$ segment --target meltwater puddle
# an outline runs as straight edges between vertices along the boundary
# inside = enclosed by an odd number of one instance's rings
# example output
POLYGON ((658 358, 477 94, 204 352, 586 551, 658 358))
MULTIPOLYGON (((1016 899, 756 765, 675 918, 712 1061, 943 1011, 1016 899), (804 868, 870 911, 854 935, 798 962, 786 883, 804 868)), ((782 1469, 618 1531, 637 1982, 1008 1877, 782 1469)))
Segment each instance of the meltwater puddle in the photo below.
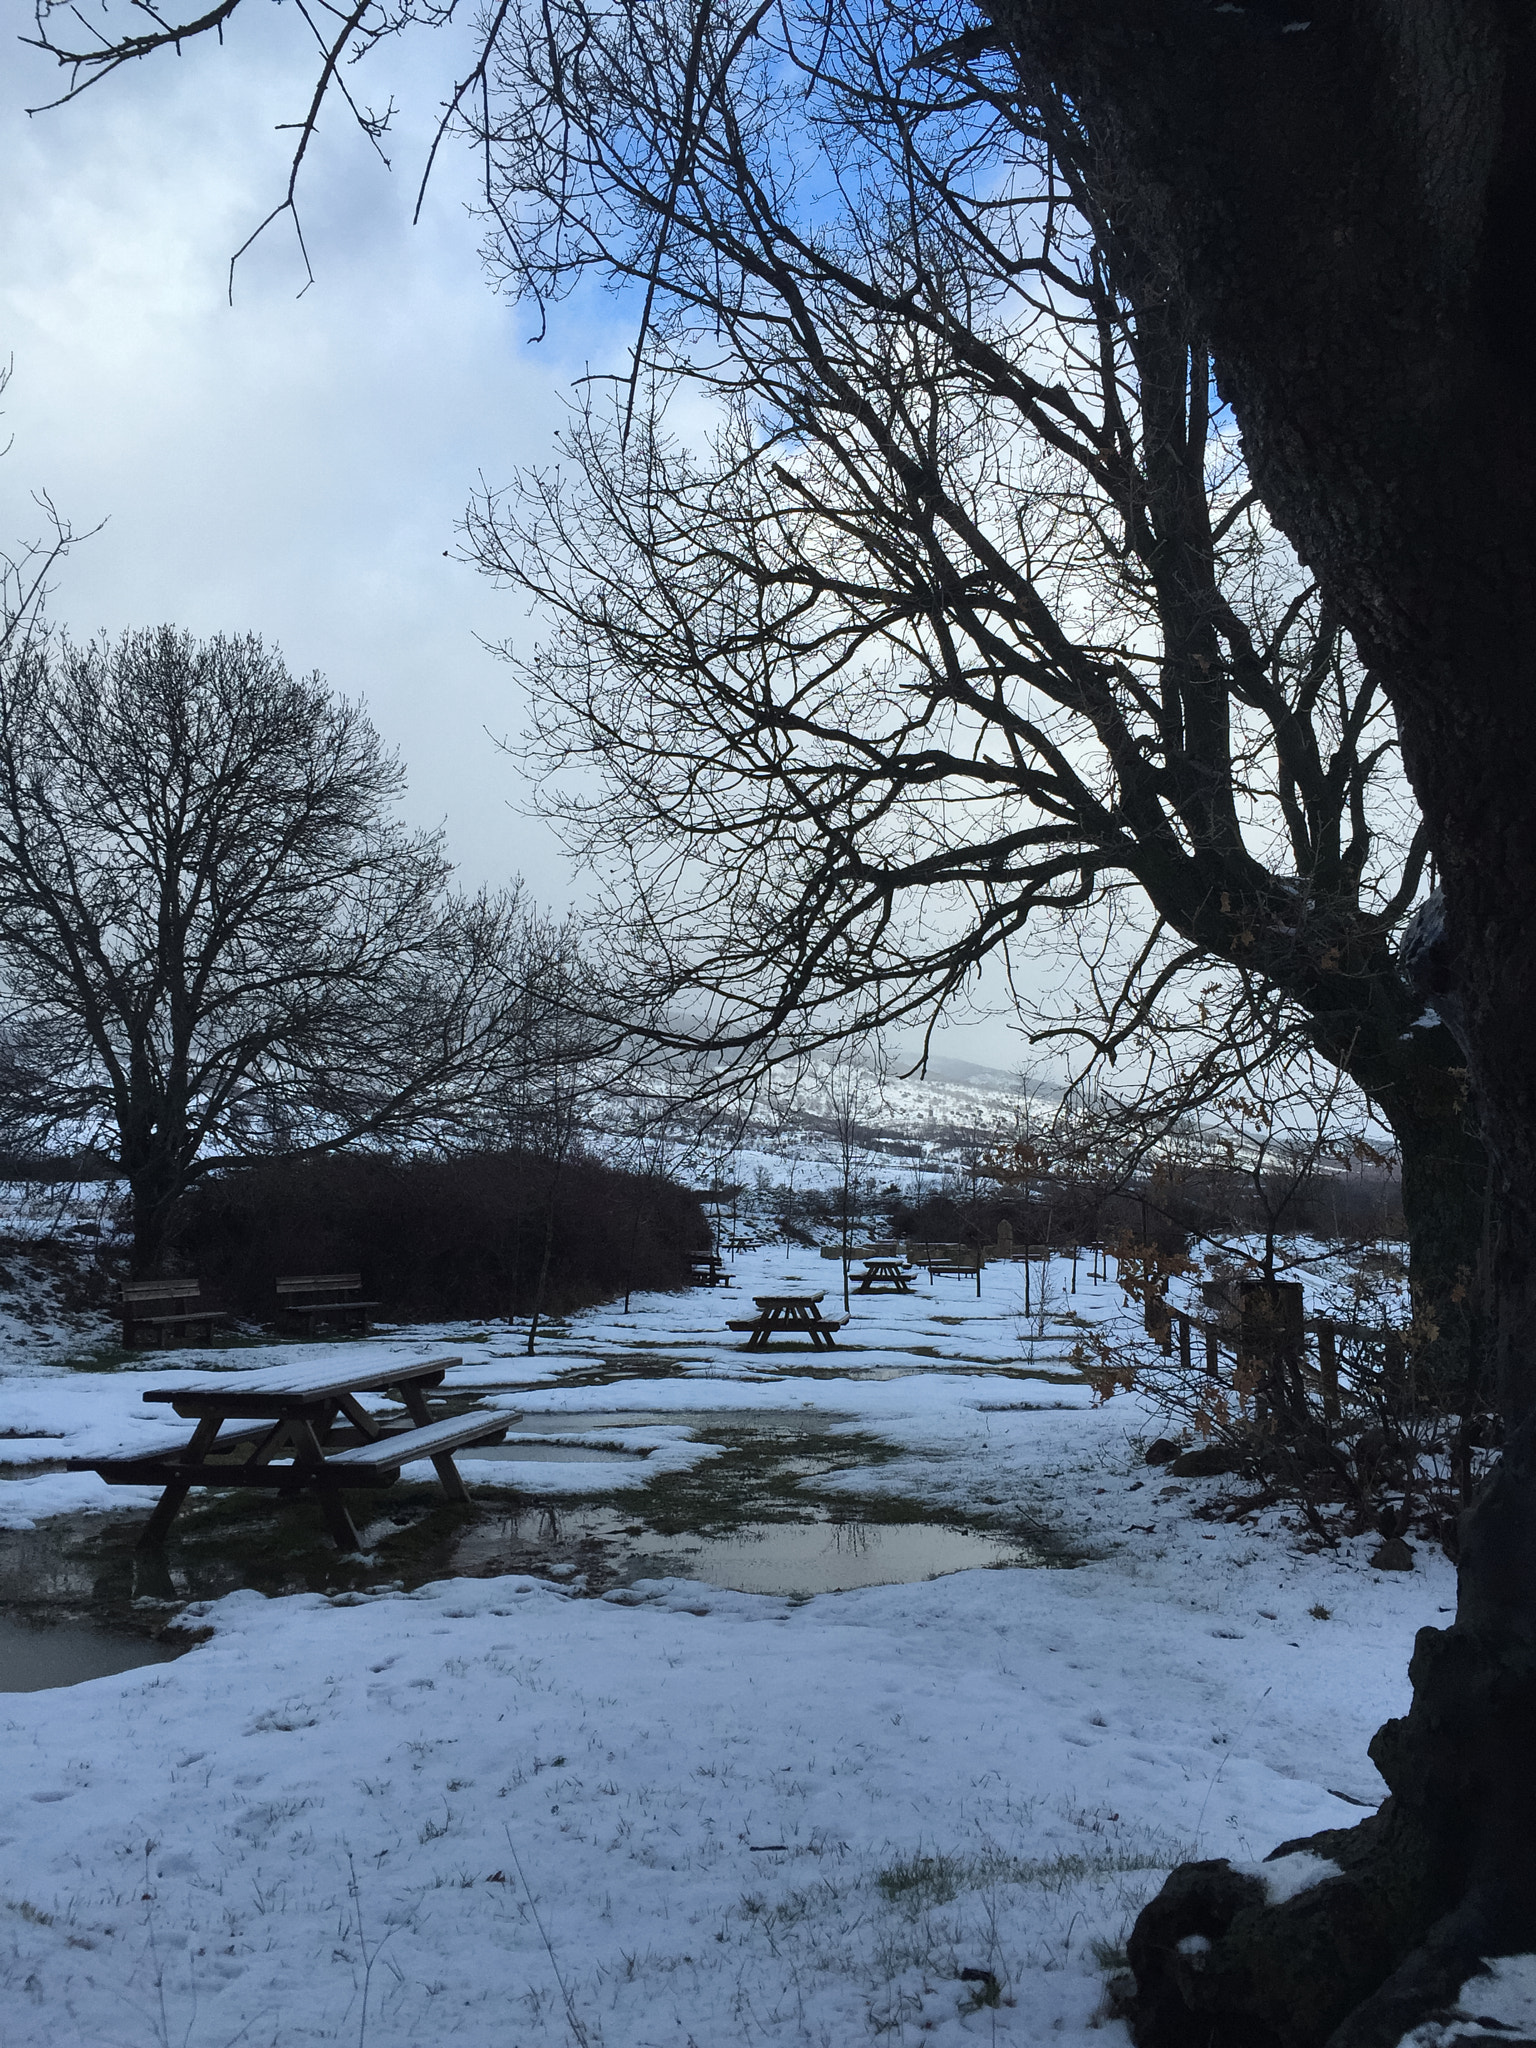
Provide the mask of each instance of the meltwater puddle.
POLYGON ((474 1463, 574 1463, 600 1466, 604 1461, 631 1462, 641 1454, 611 1447, 537 1441, 521 1442, 509 1434, 509 1439, 502 1444, 467 1448, 454 1453, 468 1481, 474 1480, 474 1463))
POLYGON ((120 1632, 90 1620, 33 1621, 0 1615, 0 1693, 15 1693, 66 1686, 175 1658, 189 1646, 188 1638, 174 1644, 138 1633, 120 1632))
POLYGON ((649 1534, 632 1540, 629 1551, 637 1566, 629 1577, 676 1576, 740 1592, 802 1597, 883 1585, 921 1582, 972 1568, 1042 1565, 1044 1556, 1025 1545, 959 1528, 926 1523, 776 1522, 747 1525, 723 1537, 681 1538, 649 1534))
POLYGON ((864 1484, 880 1467, 910 1456, 844 1411, 803 1404, 790 1408, 529 1409, 512 1421, 504 1444, 459 1454, 476 1498, 468 1511, 445 1500, 435 1483, 411 1481, 353 1497, 364 1550, 337 1553, 313 1501, 217 1492, 191 1496, 166 1550, 148 1561, 134 1553, 145 1512, 59 1515, 26 1531, 0 1531, 0 1693, 74 1683, 178 1655, 191 1645, 173 1624, 179 1607, 250 1587, 272 1596, 308 1591, 334 1595, 387 1587, 405 1590, 454 1576, 540 1575, 591 1599, 657 1578, 690 1579, 723 1589, 794 1599, 932 1579, 968 1569, 1058 1566, 1076 1561, 1056 1536, 1026 1515, 970 1514, 864 1484), (643 1451, 602 1440, 610 1432, 663 1428, 709 1446, 686 1470, 650 1465, 643 1451), (547 1487, 537 1477, 540 1466, 588 1469, 547 1487), (491 1479, 495 1462, 528 1466, 510 1485, 491 1479))

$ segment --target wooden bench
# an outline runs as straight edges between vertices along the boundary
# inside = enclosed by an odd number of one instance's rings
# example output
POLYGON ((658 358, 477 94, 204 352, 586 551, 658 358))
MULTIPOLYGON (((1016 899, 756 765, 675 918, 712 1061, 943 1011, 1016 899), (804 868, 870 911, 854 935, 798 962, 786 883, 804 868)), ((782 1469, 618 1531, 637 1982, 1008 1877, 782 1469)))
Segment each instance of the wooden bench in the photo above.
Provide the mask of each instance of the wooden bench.
POLYGON ((433 1420, 424 1393, 461 1361, 458 1356, 376 1367, 370 1372, 339 1372, 332 1366, 219 1375, 206 1385, 149 1388, 143 1400, 168 1404, 197 1427, 190 1433, 126 1445, 105 1455, 69 1459, 69 1470, 95 1470, 109 1485, 160 1484, 165 1490, 139 1542, 140 1550, 159 1548, 191 1487, 274 1489, 290 1495, 307 1490, 317 1495, 338 1548, 359 1549, 357 1532, 339 1492, 392 1484, 404 1464, 430 1458, 449 1498, 462 1502, 470 1497, 451 1455, 456 1448, 503 1440, 513 1415, 467 1414, 433 1420), (369 1413, 357 1399, 360 1393, 394 1391, 406 1407, 410 1422, 398 1425, 369 1413))
POLYGON ((199 1282, 194 1278, 167 1278, 124 1282, 121 1291, 122 1342, 125 1349, 138 1348, 135 1339, 140 1326, 170 1336, 183 1335, 189 1338, 199 1328, 210 1340, 215 1325, 229 1322, 228 1313, 201 1303, 199 1282))
POLYGON ((951 1277, 974 1280, 978 1297, 981 1290, 981 1277, 984 1261, 979 1246, 974 1253, 968 1253, 962 1246, 933 1248, 928 1257, 922 1260, 931 1282, 940 1277, 951 1277))
POLYGON ((354 1272, 281 1276, 276 1279, 279 1313, 305 1320, 311 1330, 322 1321, 344 1322, 354 1317, 362 1334, 368 1334, 371 1309, 381 1304, 377 1301, 361 1299, 361 1274, 354 1272), (312 1295, 327 1297, 317 1300, 293 1298, 312 1295))

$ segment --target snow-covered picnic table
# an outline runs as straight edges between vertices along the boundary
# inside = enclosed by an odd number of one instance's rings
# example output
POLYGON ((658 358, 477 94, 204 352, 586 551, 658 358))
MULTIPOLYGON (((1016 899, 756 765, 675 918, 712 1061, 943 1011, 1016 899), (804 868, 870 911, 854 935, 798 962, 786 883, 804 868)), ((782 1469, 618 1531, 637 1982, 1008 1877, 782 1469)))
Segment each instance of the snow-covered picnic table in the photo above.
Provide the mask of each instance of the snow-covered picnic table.
POLYGON ((883 1256, 871 1255, 866 1257, 862 1270, 857 1276, 855 1291, 862 1293, 885 1292, 910 1293, 913 1287, 914 1271, 902 1255, 883 1256))
POLYGON ((369 1371, 352 1366, 282 1367, 145 1390, 144 1402, 165 1404, 197 1426, 153 1444, 136 1443, 117 1452, 68 1460, 69 1470, 94 1470, 110 1485, 162 1484, 165 1489, 138 1543, 141 1550, 161 1545, 192 1486, 265 1487, 292 1494, 307 1489, 316 1494, 338 1548, 356 1551, 360 1540, 340 1490, 391 1484, 405 1463, 429 1457, 450 1499, 466 1501, 469 1495, 451 1455, 456 1448, 502 1440, 510 1418, 481 1413, 433 1419, 425 1394, 463 1361, 457 1355, 422 1361, 392 1362, 369 1371), (395 1428, 363 1407, 359 1395, 391 1392, 405 1405, 410 1426, 395 1428))
POLYGON ((849 1318, 823 1316, 819 1306, 824 1297, 824 1289, 810 1294, 773 1294, 753 1296, 759 1314, 755 1318, 732 1320, 726 1325, 730 1330, 749 1333, 746 1349, 766 1349, 774 1333, 808 1336, 813 1347, 834 1348, 835 1333, 849 1318))

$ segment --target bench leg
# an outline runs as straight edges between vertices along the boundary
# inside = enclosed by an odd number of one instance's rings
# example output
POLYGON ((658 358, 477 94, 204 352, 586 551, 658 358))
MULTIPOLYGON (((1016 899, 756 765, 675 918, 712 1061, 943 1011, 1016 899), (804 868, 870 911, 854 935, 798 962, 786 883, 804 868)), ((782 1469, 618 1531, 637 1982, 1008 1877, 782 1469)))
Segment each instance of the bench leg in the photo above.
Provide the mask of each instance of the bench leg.
POLYGON ((344 1552, 356 1552, 362 1548, 357 1530, 347 1507, 336 1489, 321 1479, 316 1488, 328 1530, 338 1549, 344 1552))
POLYGON ((458 1469, 451 1453, 445 1452, 434 1456, 431 1461, 447 1496, 450 1500, 463 1504, 469 1504, 471 1500, 468 1488, 458 1469))
MULTIPOLYGON (((162 1546, 165 1538, 187 1496, 192 1481, 178 1478, 168 1483, 135 1547, 140 1551, 155 1550, 162 1546)), ((203 1417, 197 1424, 185 1455, 189 1463, 201 1463, 209 1449, 217 1439, 221 1424, 219 1417, 203 1417)))
POLYGON ((164 1550, 159 1545, 145 1550, 142 1546, 134 1553, 132 1572, 133 1598, 167 1601, 174 1601, 177 1595, 164 1550))
POLYGON ((323 1452, 313 1424, 301 1416, 291 1418, 284 1427, 294 1448, 294 1480, 291 1487, 281 1489, 281 1493, 297 1493, 307 1486, 317 1494, 328 1530, 340 1551, 353 1552, 362 1548, 355 1525, 338 1489, 325 1472, 323 1452))
POLYGON ((153 1550, 161 1547, 190 1489, 190 1482, 178 1479, 170 1482, 166 1487, 139 1539, 136 1548, 140 1551, 153 1550))

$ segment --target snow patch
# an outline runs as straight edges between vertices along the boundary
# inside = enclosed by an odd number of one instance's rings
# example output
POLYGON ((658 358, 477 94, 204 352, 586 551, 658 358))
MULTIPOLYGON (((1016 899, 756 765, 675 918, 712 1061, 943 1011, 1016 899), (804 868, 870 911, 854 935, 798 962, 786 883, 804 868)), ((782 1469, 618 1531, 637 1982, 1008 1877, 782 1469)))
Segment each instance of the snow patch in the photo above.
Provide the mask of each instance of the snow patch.
POLYGON ((1329 1879, 1343 1874, 1338 1863, 1305 1851, 1296 1851, 1286 1856, 1258 1863, 1232 1865, 1233 1869, 1244 1875, 1256 1877, 1265 1887, 1269 1905, 1279 1905, 1329 1879))

